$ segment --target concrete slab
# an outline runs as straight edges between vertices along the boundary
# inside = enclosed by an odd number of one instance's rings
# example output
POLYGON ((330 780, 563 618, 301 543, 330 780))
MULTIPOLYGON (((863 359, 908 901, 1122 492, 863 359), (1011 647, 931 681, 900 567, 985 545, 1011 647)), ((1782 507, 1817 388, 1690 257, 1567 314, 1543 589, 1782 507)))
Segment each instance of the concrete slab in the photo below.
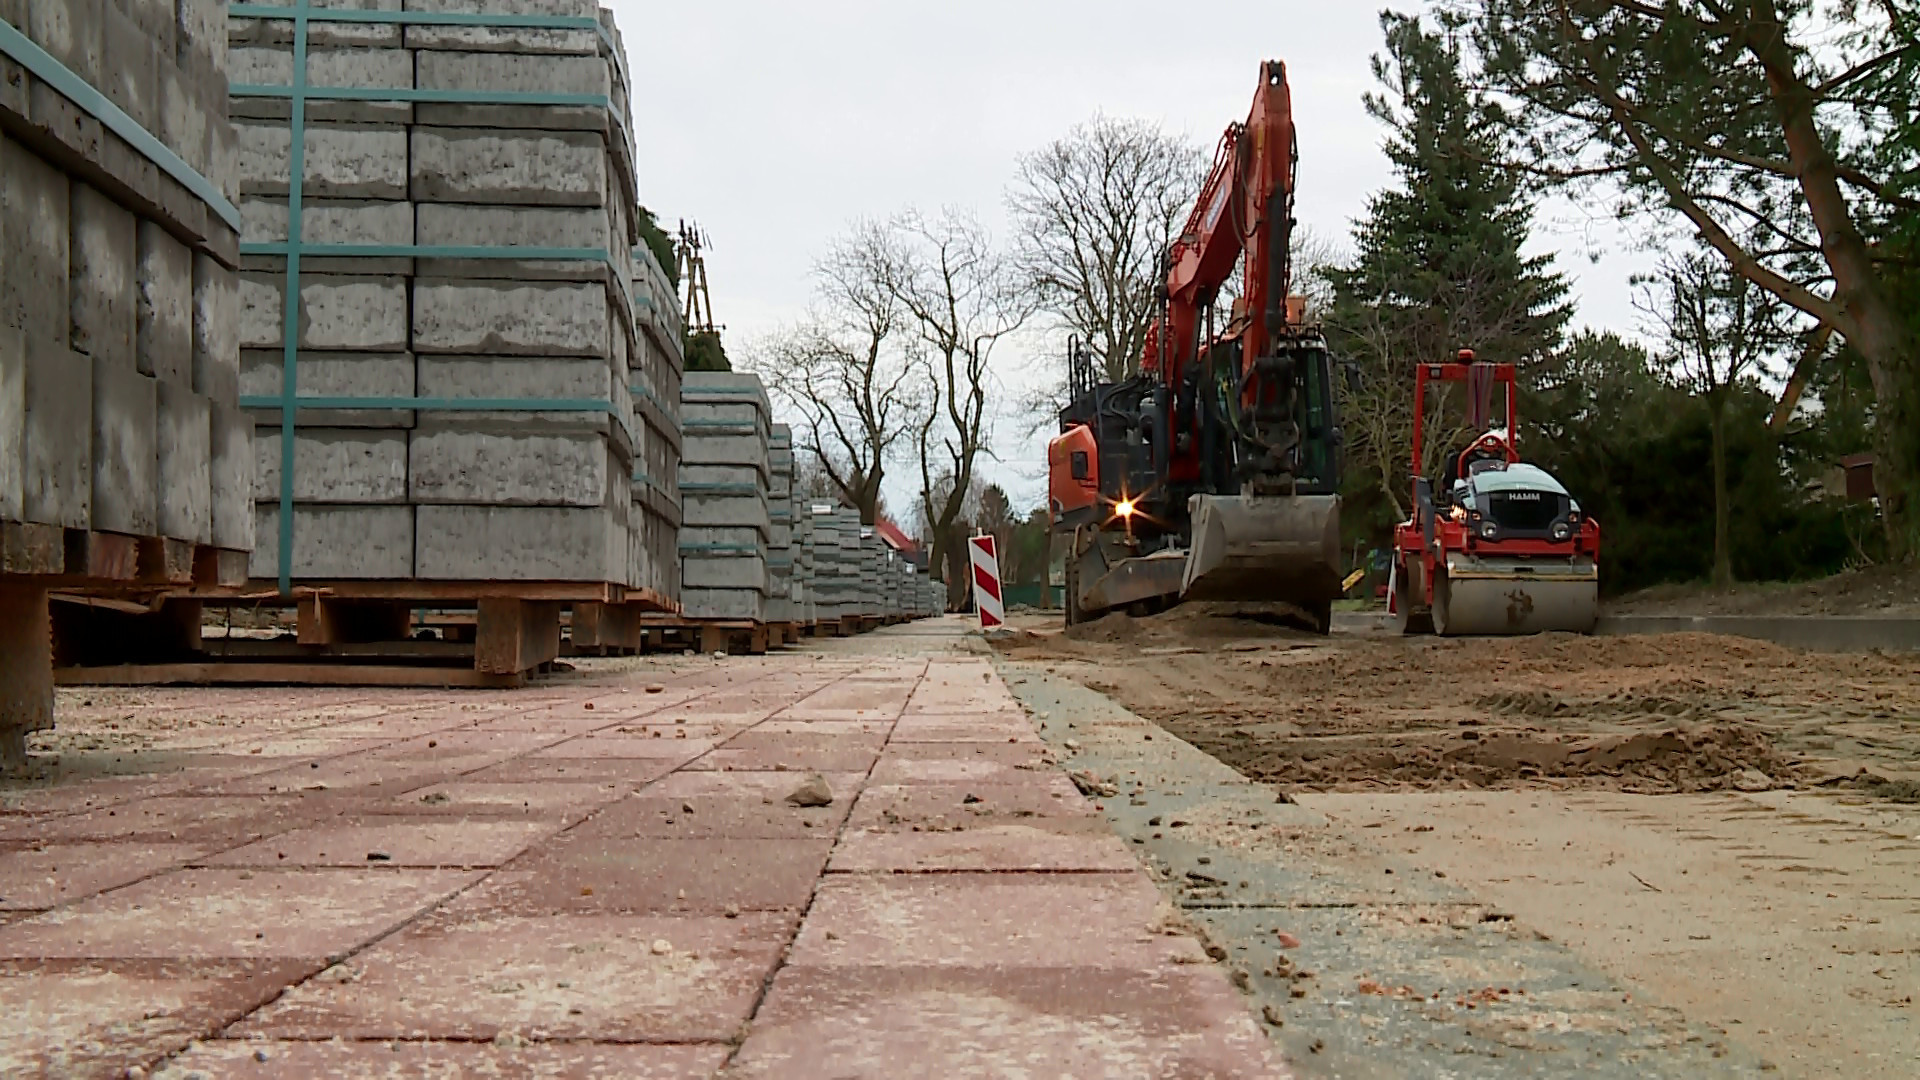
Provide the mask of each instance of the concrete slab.
POLYGON ((0 929, 0 958, 201 958, 321 958, 344 954, 386 933, 479 878, 475 873, 434 870, 341 871, 329 870, 258 871, 211 869, 170 873, 0 929))
POLYGON ((463 780, 434 785, 367 806, 368 813, 429 814, 462 817, 536 818, 566 822, 576 821, 624 795, 623 789, 590 782, 479 782, 463 780))
POLYGON ((751 1013, 793 930, 791 917, 752 915, 735 918, 651 918, 609 915, 513 916, 458 904, 324 972, 234 1028, 232 1035, 305 1038, 493 1040, 502 1034, 540 1039, 674 1042, 719 1041, 732 1038, 751 1013))
POLYGON ((795 735, 749 731, 736 736, 688 767, 695 771, 757 771, 866 773, 879 757, 883 739, 878 736, 827 736, 795 735))
POLYGON ((650 787, 641 794, 610 807, 576 832, 577 837, 692 839, 707 838, 759 839, 808 837, 830 839, 837 837, 850 809, 850 800, 843 799, 828 807, 804 808, 752 794, 676 796, 656 796, 650 787))
POLYGON ((836 874, 822 882, 789 961, 794 965, 817 967, 1066 967, 1160 971, 1171 965, 1206 962, 1199 945, 1192 938, 1167 934, 1169 909, 1145 875, 952 874, 931 876, 880 877, 836 874))
POLYGON ((493 867, 507 862, 539 841, 558 832, 562 824, 556 820, 534 822, 481 819, 454 819, 392 820, 365 818, 342 824, 299 829, 204 859, 205 866, 403 867, 493 867))
POLYGON ((826 862, 832 841, 821 839, 670 839, 573 835, 519 859, 488 882, 485 890, 495 907, 516 912, 617 912, 690 914, 805 909, 826 862))
MULTIPOLYGON (((773 802, 781 802, 803 783, 804 777, 788 772, 735 772, 679 771, 647 788, 645 794, 650 797, 669 798, 685 798, 707 796, 750 796, 773 802)), ((855 801, 865 781, 863 773, 821 773, 834 795, 834 805, 841 805, 855 801)))
POLYGON ((891 1080, 896 1077, 949 1076, 1273 1078, 1288 1075, 1237 996, 1215 973, 1175 968, 1153 972, 1046 970, 863 969, 854 971, 788 967, 778 977, 728 1076, 790 1080, 891 1080))
POLYGON ((731 1048, 724 1045, 651 1046, 647 1045, 531 1044, 507 1047, 451 1042, 266 1041, 250 1039, 200 1043, 154 1074, 156 1080, 184 1080, 188 1077, 244 1077, 265 1080, 360 1080, 372 1074, 395 1080, 440 1080, 448 1076, 523 1077, 533 1080, 703 1080, 714 1075, 726 1061, 731 1048))
POLYGON ((664 728, 657 728, 663 734, 594 734, 572 739, 546 749, 531 757, 542 761, 630 759, 672 759, 678 762, 690 762, 712 750, 716 744, 716 739, 685 736, 686 728, 664 728))
POLYGON ((670 773, 685 762, 679 758, 576 759, 554 759, 523 757, 461 775, 460 781, 477 783, 588 783, 608 786, 623 793, 640 788, 670 773))
POLYGON ((961 820, 941 827, 850 830, 842 839, 829 864, 830 872, 899 874, 961 872, 1131 873, 1138 871, 1138 862, 1104 822, 1096 819, 1051 819, 1043 823, 1005 822, 967 823, 961 820))
POLYGON ((310 974, 318 964, 310 961, 54 960, 0 961, 0 1075, 27 1077, 118 1077, 218 1030, 275 996, 289 983, 310 974))
POLYGON ((163 795, 42 822, 30 834, 41 841, 113 840, 187 844, 209 849, 237 845, 290 827, 296 822, 339 811, 318 793, 307 796, 213 796, 163 795))
POLYGON ((1087 801, 1065 777, 1057 773, 1032 775, 1019 782, 935 784, 867 785, 851 818, 851 825, 862 828, 879 826, 970 822, 988 818, 1013 819, 1089 818, 1098 816, 1100 810, 1087 801))
POLYGON ((0 852, 0 910, 24 911, 51 908, 138 881, 164 870, 176 868, 203 850, 195 845, 168 844, 160 845, 133 842, 57 844, 0 852))

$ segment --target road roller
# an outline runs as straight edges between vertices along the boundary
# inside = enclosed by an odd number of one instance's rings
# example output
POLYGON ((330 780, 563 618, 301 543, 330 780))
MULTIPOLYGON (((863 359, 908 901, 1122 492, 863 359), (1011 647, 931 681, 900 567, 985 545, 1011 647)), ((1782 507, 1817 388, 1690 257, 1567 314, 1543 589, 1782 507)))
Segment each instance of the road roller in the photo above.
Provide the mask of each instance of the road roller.
POLYGON ((1401 633, 1452 636, 1522 635, 1549 632, 1592 633, 1598 617, 1600 528, 1559 480, 1537 466, 1522 461, 1517 449, 1517 385, 1513 365, 1478 362, 1471 350, 1462 350, 1454 363, 1420 363, 1415 375, 1411 519, 1396 528, 1394 559, 1390 581, 1390 611, 1401 633), (1425 446, 1430 386, 1463 383, 1469 414, 1465 447, 1444 447, 1438 480, 1429 476, 1425 446), (1493 396, 1504 390, 1504 417, 1494 414, 1493 396))

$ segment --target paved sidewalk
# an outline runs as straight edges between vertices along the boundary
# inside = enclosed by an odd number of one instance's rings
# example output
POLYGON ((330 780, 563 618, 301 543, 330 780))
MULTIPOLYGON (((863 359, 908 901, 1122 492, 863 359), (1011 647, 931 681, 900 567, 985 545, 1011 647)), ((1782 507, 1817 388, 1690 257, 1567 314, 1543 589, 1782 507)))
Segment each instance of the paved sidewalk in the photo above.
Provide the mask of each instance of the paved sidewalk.
POLYGON ((0 1076, 822 1078, 1284 1076, 1243 999, 1193 939, 1173 931, 1173 910, 1104 820, 1050 760, 1030 721, 986 661, 959 649, 959 623, 944 620, 771 658, 592 663, 582 674, 522 692, 436 694, 384 691, 101 691, 64 697, 62 782, 0 786, 0 1076), (802 809, 787 798, 814 772, 832 787, 832 805, 802 809))

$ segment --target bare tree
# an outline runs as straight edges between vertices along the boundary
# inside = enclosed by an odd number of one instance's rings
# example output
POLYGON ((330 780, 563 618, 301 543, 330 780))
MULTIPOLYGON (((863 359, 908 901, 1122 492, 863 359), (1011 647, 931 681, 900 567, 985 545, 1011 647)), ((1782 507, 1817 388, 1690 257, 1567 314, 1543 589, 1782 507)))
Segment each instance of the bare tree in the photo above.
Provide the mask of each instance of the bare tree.
POLYGON ((1733 393, 1744 382, 1761 377, 1777 378, 1781 373, 1774 368, 1782 352, 1793 339, 1791 309, 1782 299, 1760 287, 1714 255, 1697 252, 1667 259, 1658 275, 1637 279, 1642 291, 1635 304, 1659 326, 1667 339, 1673 375, 1681 386, 1705 402, 1710 422, 1715 525, 1713 584, 1723 589, 1733 584, 1730 541, 1731 515, 1727 472, 1727 412, 1733 393))
POLYGON ((1066 136, 1020 159, 1015 183, 1006 198, 1016 227, 1015 264, 1040 306, 1063 329, 1085 341, 1099 357, 1108 380, 1119 381, 1137 372, 1148 328, 1155 317, 1165 255, 1196 198, 1209 163, 1203 148, 1148 121, 1100 115, 1072 129, 1066 136))
POLYGON ((1031 293, 1024 289, 1011 264, 977 220, 950 209, 934 219, 912 211, 895 218, 886 235, 888 258, 873 265, 885 271, 880 279, 905 312, 925 353, 922 369, 926 398, 934 406, 917 431, 923 514, 930 527, 932 565, 946 567, 950 602, 962 601, 967 580, 963 515, 981 454, 987 453, 991 434, 988 393, 992 377, 990 361, 997 344, 1019 330, 1033 312, 1031 293), (944 474, 952 479, 942 496, 935 480, 944 474))
POLYGON ((900 275, 897 247, 887 226, 860 222, 838 241, 815 267, 815 309, 805 321, 766 340, 756 351, 754 366, 776 396, 802 416, 796 447, 810 454, 842 500, 859 511, 863 522, 871 526, 878 518, 888 461, 930 408, 916 386, 915 337, 902 304, 889 284, 900 275))

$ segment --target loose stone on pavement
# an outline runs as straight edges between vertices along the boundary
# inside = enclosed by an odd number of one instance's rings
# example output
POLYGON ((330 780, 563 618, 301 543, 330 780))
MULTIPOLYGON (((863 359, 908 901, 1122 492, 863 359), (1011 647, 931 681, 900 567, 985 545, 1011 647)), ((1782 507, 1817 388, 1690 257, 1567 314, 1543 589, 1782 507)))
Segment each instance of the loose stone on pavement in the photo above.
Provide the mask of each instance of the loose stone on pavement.
POLYGON ((921 1074, 1252 1078, 1285 1075, 1257 1013, 1173 914, 1149 876, 1052 756, 959 619, 757 657, 584 661, 577 673, 520 691, 452 693, 370 690, 96 692, 63 700, 63 730, 103 748, 65 750, 62 780, 0 787, 0 1076, 297 1077, 426 1076, 879 1078, 921 1074))

